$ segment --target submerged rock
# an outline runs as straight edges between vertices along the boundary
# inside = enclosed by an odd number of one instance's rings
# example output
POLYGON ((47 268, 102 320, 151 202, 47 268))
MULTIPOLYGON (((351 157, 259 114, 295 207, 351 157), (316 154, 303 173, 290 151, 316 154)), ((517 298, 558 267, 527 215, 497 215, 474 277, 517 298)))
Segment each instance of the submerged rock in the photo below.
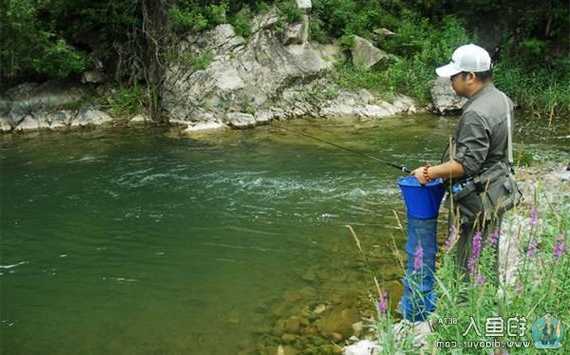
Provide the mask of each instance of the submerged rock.
POLYGON ((354 331, 352 325, 360 320, 360 315, 356 309, 352 308, 347 308, 345 309, 333 309, 330 313, 326 314, 323 318, 316 321, 315 323, 319 328, 322 334, 326 336, 331 336, 335 337, 334 333, 340 334, 343 338, 340 340, 350 337, 354 331))

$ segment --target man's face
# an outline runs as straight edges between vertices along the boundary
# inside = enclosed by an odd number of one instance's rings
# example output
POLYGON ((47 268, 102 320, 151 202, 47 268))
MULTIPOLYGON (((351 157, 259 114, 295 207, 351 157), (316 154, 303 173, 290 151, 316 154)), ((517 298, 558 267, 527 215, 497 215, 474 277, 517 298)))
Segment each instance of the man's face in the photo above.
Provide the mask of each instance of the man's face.
POLYGON ((461 72, 459 73, 454 75, 450 77, 451 85, 451 86, 456 94, 456 95, 461 96, 466 96, 466 86, 465 73, 461 72))

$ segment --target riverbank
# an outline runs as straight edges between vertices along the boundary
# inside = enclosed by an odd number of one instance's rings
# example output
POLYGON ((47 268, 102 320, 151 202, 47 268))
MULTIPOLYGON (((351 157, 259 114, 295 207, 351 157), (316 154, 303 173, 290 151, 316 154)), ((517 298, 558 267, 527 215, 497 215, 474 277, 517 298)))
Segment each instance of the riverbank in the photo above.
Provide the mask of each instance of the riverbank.
MULTIPOLYGON (((477 273, 471 276, 469 284, 459 284, 455 282, 453 236, 442 245, 437 272, 437 292, 439 296, 437 311, 431 315, 429 321, 412 324, 406 321, 397 322, 387 310, 384 299, 377 302, 376 336, 347 347, 346 354, 368 354, 371 349, 376 353, 392 353, 396 351, 406 351, 431 353, 439 351, 448 351, 459 348, 500 353, 540 353, 538 347, 547 345, 540 343, 545 322, 553 322, 554 338, 562 339, 565 325, 569 323, 570 305, 566 301, 570 296, 570 289, 566 286, 570 277, 568 252, 570 211, 570 171, 565 163, 544 163, 539 166, 517 169, 517 177, 525 197, 521 205, 506 214, 500 234, 483 241, 478 258, 473 262, 477 273), (501 324, 500 330, 494 333, 489 326, 490 319, 501 324), (495 253, 499 253, 498 267, 495 263, 495 253), (500 275, 494 275, 497 267, 500 275), (558 323, 563 326, 556 331, 558 323)), ((570 344, 566 341, 557 344, 566 352, 570 349, 570 344)), ((393 304, 399 300, 390 294, 390 300, 393 304)))

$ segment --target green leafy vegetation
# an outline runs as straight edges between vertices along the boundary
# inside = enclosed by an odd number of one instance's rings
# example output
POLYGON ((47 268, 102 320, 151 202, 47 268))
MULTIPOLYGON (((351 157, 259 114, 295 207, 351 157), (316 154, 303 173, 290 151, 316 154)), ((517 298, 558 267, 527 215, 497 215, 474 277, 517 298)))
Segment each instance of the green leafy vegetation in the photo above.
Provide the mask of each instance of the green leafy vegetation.
MULTIPOLYGON (((448 61, 453 49, 468 42, 485 44, 496 59, 495 75, 497 85, 513 97, 520 107, 533 113, 535 117, 551 124, 558 117, 567 117, 570 112, 570 66, 567 34, 570 30, 570 9, 561 1, 553 1, 537 8, 534 2, 509 0, 498 3, 490 0, 484 0, 462 3, 445 0, 420 1, 382 0, 313 0, 310 16, 310 35, 312 40, 322 43, 340 42, 348 53, 353 35, 364 37, 396 58, 389 64, 365 70, 351 68, 350 61, 339 66, 338 81, 349 87, 364 87, 389 96, 397 91, 414 97, 423 103, 428 103, 430 81, 435 77, 433 68, 448 61), (392 30, 397 35, 386 35, 384 29, 392 30)), ((116 79, 119 85, 132 85, 142 77, 135 72, 146 59, 145 49, 149 44, 144 31, 145 13, 143 5, 149 1, 105 0, 95 2, 86 0, 8 0, 0 3, 0 19, 3 34, 0 40, 0 74, 4 87, 28 80, 71 79, 94 66, 94 58, 103 62, 106 72, 116 79)), ((301 21, 302 15, 294 0, 214 0, 177 0, 161 4, 168 16, 163 33, 170 38, 204 31, 226 23, 232 24, 237 34, 247 38, 251 35, 251 21, 254 16, 276 6, 281 16, 275 31, 284 32, 287 23, 301 21)), ((195 59, 198 68, 208 62, 195 59)))

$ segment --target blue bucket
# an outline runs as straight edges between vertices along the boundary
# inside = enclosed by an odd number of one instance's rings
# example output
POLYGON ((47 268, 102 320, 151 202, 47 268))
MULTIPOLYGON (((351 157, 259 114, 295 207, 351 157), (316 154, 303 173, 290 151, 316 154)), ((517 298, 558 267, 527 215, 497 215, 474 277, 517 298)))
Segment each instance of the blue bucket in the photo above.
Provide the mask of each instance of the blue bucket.
POLYGON ((441 202, 443 198, 445 190, 443 186, 443 179, 438 179, 434 180, 423 186, 419 182, 414 176, 407 176, 399 179, 398 182, 406 207, 408 216, 417 219, 432 219, 437 217, 441 202))

